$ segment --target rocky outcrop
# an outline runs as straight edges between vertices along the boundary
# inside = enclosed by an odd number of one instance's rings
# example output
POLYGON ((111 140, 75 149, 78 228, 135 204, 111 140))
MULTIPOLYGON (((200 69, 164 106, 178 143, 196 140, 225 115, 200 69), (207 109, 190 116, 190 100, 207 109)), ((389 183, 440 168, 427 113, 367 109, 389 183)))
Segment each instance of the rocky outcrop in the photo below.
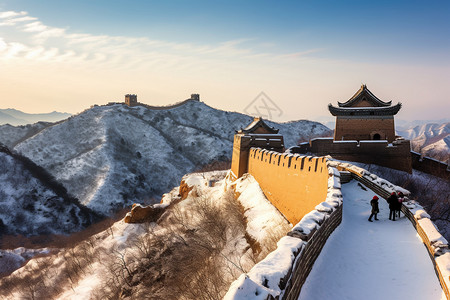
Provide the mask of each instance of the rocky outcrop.
POLYGON ((156 222, 165 210, 165 205, 158 204, 146 206, 145 207, 135 203, 132 207, 131 212, 127 213, 124 219, 124 223, 137 223, 152 222, 156 222))
POLYGON ((191 186, 187 184, 183 179, 180 184, 179 193, 181 197, 181 201, 182 200, 186 199, 189 193, 193 188, 195 186, 191 186))

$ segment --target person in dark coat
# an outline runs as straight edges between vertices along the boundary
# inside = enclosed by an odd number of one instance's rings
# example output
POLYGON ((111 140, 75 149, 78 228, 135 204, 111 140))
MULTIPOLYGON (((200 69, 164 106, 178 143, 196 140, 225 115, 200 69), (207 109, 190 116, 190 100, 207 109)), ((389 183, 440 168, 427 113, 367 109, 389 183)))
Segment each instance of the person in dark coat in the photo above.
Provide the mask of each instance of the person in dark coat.
POLYGON ((401 192, 399 192, 398 195, 398 205, 396 210, 398 214, 398 218, 400 218, 400 214, 402 206, 402 204, 404 201, 404 194, 401 192))
POLYGON ((370 203, 372 207, 371 214, 368 220, 368 221, 373 222, 372 219, 373 215, 375 220, 380 220, 377 218, 377 214, 379 213, 378 199, 380 199, 375 195, 371 201, 370 202, 370 203))
POLYGON ((390 212, 389 216, 389 220, 395 221, 396 211, 396 210, 398 206, 398 198, 396 193, 394 192, 388 197, 387 201, 389 205, 390 212))

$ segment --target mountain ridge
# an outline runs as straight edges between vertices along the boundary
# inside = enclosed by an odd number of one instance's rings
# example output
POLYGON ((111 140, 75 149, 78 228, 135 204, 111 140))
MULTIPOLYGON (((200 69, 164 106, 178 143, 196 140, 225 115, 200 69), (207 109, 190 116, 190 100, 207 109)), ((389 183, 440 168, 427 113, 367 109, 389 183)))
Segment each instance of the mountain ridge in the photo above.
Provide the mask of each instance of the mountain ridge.
POLYGON ((31 124, 38 122, 55 122, 66 119, 72 115, 68 113, 63 113, 54 111, 49 113, 40 113, 34 114, 30 113, 26 113, 16 109, 10 108, 5 109, 0 109, 0 125, 9 124, 15 126, 31 124))
POLYGON ((450 156, 450 122, 441 124, 437 123, 430 123, 419 125, 404 131, 398 131, 404 137, 411 140, 411 148, 415 151, 436 159, 446 162, 450 156))
MULTIPOLYGON (((187 101, 181 105, 164 109, 153 109, 143 106, 130 107, 123 104, 115 104, 93 107, 62 121, 34 130, 39 131, 29 137, 23 137, 19 143, 12 138, 13 129, 9 135, 0 132, 0 141, 8 140, 10 145, 14 145, 14 149, 45 168, 85 205, 102 214, 109 215, 115 211, 134 202, 154 203, 165 192, 178 183, 183 175, 214 161, 230 161, 235 130, 245 127, 252 121, 252 117, 238 113, 219 110, 198 101, 187 101)), ((284 135, 286 146, 295 145, 298 141, 318 136, 329 135, 331 131, 320 123, 302 120, 283 123, 266 122, 270 125, 280 129, 280 133, 284 135)))

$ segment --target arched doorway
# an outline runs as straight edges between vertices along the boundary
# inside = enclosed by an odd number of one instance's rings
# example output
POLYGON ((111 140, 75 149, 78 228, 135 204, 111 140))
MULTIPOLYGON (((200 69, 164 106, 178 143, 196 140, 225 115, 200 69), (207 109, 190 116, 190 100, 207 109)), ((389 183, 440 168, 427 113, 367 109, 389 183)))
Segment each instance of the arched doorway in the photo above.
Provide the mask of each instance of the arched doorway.
POLYGON ((373 140, 380 140, 381 138, 380 134, 379 133, 375 133, 373 136, 373 140))

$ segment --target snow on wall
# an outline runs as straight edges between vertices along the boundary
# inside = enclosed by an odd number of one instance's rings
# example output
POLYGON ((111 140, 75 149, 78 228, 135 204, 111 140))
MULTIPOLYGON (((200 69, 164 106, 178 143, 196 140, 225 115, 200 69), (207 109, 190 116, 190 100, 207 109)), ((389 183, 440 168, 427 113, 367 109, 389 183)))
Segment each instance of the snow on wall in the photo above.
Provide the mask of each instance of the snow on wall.
MULTIPOLYGON (((342 207, 342 194, 340 190, 339 170, 345 170, 351 172, 357 180, 363 178, 379 188, 387 195, 393 192, 402 192, 406 195, 410 195, 410 192, 385 180, 366 170, 350 164, 329 160, 328 169, 330 177, 328 181, 328 193, 325 201, 317 205, 315 209, 303 217, 293 228, 287 237, 283 237, 277 244, 277 249, 270 254, 262 261, 257 264, 246 274, 242 274, 230 287, 224 299, 268 299, 281 298, 286 295, 286 287, 290 288, 288 282, 291 278, 294 268, 305 254, 307 245, 314 243, 314 233, 328 222, 332 213, 342 207)), ((413 200, 404 203, 402 210, 412 223, 421 237, 430 254, 430 258, 435 262, 436 271, 447 299, 450 299, 449 289, 450 285, 450 252, 447 240, 440 234, 423 207, 413 200)))
MULTIPOLYGON (((439 232, 434 223, 430 220, 430 216, 418 202, 410 200, 402 204, 402 210, 416 229, 423 242, 428 250, 431 259, 433 260, 437 274, 446 297, 450 300, 450 252, 448 242, 439 232)), ((378 189, 384 190, 384 194, 388 195, 393 192, 401 192, 405 195, 410 195, 409 191, 393 184, 388 181, 377 176, 362 168, 346 163, 335 161, 329 161, 330 165, 340 170, 345 170, 353 173, 355 178, 361 181, 367 180, 378 189)))
POLYGON ((279 297, 283 292, 286 287, 295 267, 302 256, 304 251, 309 243, 311 243, 315 232, 329 220, 332 213, 336 211, 342 204, 342 194, 340 190, 339 174, 338 170, 332 167, 328 167, 328 173, 330 177, 328 181, 328 189, 325 201, 317 205, 316 208, 302 218, 299 223, 295 225, 291 232, 277 243, 277 249, 272 252, 264 259, 257 264, 246 274, 242 274, 236 281, 232 283, 224 299, 268 299, 279 297))
POLYGON ((411 200, 403 204, 402 210, 416 229, 423 242, 428 250, 430 257, 435 263, 434 265, 442 287, 447 299, 450 299, 450 252, 448 242, 439 232, 434 224, 430 219, 430 215, 414 200, 411 200))
POLYGON ((382 189, 387 193, 397 192, 395 193, 402 192, 405 196, 410 195, 409 191, 399 186, 395 185, 384 179, 379 177, 376 175, 364 169, 351 164, 329 159, 329 165, 338 169, 339 170, 343 170, 348 171, 354 174, 359 177, 364 178, 369 181, 378 186, 382 189))
POLYGON ((249 152, 247 172, 253 176, 258 182, 265 195, 276 208, 293 224, 298 223, 303 216, 311 210, 326 197, 326 191, 328 176, 326 158, 320 157, 302 156, 276 152, 258 148, 251 148, 249 152))

